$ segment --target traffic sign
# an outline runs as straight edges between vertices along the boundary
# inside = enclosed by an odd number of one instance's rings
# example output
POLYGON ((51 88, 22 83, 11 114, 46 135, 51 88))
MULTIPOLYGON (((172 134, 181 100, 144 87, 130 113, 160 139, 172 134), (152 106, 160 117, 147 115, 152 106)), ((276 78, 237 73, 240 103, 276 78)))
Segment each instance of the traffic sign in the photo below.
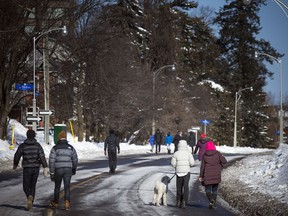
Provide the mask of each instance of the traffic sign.
POLYGON ((25 83, 21 84, 17 84, 15 85, 15 89, 18 90, 26 91, 33 90, 33 84, 28 84, 30 83, 26 84, 28 83, 25 83))
POLYGON ((205 119, 200 121, 202 122, 200 123, 204 123, 202 124, 206 125, 210 124, 210 121, 205 119))
POLYGON ((26 116, 26 121, 30 122, 28 121, 33 122, 37 122, 42 121, 42 117, 38 116, 26 116))
POLYGON ((39 115, 54 115, 54 111, 52 110, 40 110, 39 113, 39 115))

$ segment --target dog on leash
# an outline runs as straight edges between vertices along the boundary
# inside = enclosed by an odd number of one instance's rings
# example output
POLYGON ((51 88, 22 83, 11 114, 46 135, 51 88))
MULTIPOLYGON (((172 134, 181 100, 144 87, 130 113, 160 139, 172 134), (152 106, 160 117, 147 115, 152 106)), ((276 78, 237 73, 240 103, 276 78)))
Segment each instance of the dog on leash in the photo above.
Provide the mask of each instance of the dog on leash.
POLYGON ((156 206, 160 206, 160 202, 161 203, 165 206, 167 206, 167 199, 168 185, 170 182, 170 178, 167 176, 163 176, 161 180, 162 181, 157 180, 154 189, 153 200, 152 204, 156 206))

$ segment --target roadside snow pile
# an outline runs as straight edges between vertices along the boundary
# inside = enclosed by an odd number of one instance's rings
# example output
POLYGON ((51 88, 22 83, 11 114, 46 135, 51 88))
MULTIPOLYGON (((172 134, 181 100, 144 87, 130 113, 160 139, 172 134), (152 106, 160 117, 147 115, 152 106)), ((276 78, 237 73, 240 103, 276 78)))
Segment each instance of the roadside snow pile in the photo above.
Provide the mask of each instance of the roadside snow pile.
POLYGON ((236 208, 246 215, 287 215, 288 209, 288 177, 287 173, 288 167, 288 157, 287 159, 288 145, 282 144, 272 153, 258 154, 249 156, 246 158, 236 162, 235 164, 223 170, 222 175, 222 182, 220 188, 220 194, 230 205, 236 208))

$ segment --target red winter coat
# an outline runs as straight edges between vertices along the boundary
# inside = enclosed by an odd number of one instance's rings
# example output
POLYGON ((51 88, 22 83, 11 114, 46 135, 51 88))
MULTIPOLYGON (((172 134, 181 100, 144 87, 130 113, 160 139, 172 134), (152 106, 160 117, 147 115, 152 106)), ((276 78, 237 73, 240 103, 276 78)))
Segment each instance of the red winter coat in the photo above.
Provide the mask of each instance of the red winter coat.
POLYGON ((204 179, 204 185, 219 184, 221 181, 221 172, 224 164, 228 163, 227 162, 226 158, 219 152, 215 150, 211 150, 213 151, 206 151, 204 155, 203 156, 200 169, 200 177, 204 179))

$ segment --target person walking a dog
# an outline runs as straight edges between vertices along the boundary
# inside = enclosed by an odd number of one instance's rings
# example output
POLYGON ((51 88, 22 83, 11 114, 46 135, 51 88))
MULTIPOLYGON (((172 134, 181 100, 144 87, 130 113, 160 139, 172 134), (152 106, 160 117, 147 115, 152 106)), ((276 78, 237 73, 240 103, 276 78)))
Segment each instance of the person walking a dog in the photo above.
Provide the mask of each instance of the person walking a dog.
POLYGON ((117 165, 117 150, 119 155, 120 153, 120 151, 119 140, 115 133, 115 132, 112 128, 109 132, 109 134, 105 141, 104 146, 104 155, 106 156, 108 151, 108 157, 109 163, 110 173, 115 173, 115 172, 117 165))
POLYGON ((66 131, 61 131, 58 135, 58 141, 56 145, 54 145, 50 152, 49 159, 50 176, 51 180, 55 182, 54 195, 54 199, 50 201, 50 205, 55 208, 59 207, 58 206, 60 193, 61 183, 63 179, 64 185, 64 204, 65 210, 70 210, 70 184, 72 176, 76 174, 76 171, 78 163, 78 156, 76 151, 72 145, 68 144, 66 137, 66 131))
POLYGON ((200 170, 199 180, 205 187, 206 196, 207 196, 209 203, 209 207, 210 209, 215 208, 217 195, 218 193, 218 188, 219 184, 221 181, 221 172, 224 164, 228 163, 227 162, 226 158, 219 152, 217 151, 215 146, 212 140, 209 140, 206 145, 206 151, 203 156, 201 163, 200 170))
POLYGON ((171 161, 171 165, 175 168, 176 178, 176 206, 180 208, 180 207, 185 208, 187 207, 188 198, 189 194, 190 169, 195 163, 195 162, 191 153, 188 149, 186 140, 180 140, 178 145, 178 149, 173 155, 171 161))
POLYGON ((206 144, 209 140, 206 137, 206 133, 205 135, 204 133, 200 135, 200 139, 198 141, 196 145, 196 147, 194 151, 194 154, 196 154, 199 148, 198 159, 200 161, 201 161, 204 154, 206 150, 206 144))
POLYGON ((27 199, 27 209, 32 210, 34 200, 35 200, 36 185, 38 178, 41 164, 44 168, 43 176, 48 177, 48 166, 42 146, 38 143, 36 139, 35 140, 36 135, 35 131, 30 129, 26 134, 27 138, 24 143, 20 144, 15 154, 14 153, 13 169, 15 170, 17 167, 21 157, 22 157, 23 177, 23 189, 27 199))

